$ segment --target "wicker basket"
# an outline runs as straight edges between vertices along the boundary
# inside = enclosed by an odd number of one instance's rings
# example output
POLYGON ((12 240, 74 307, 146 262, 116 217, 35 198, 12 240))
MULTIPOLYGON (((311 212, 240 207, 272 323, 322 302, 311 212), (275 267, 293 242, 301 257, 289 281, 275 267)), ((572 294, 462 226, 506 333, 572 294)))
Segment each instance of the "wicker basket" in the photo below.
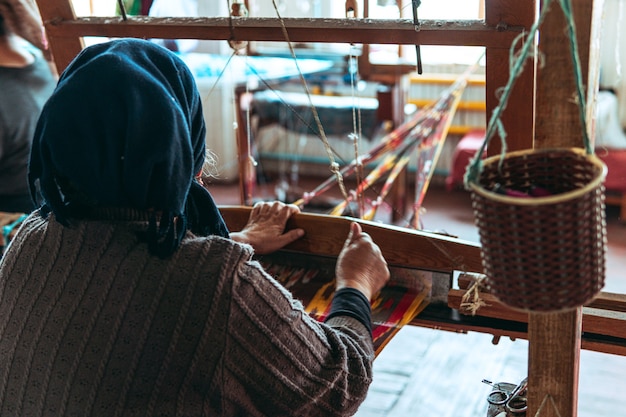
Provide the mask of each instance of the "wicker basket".
POLYGON ((500 155, 484 159, 478 183, 469 182, 476 225, 479 229, 484 270, 489 291, 503 303, 516 309, 537 312, 551 312, 567 310, 583 305, 592 300, 604 286, 606 233, 604 195, 605 166, 598 158, 579 149, 550 149, 512 152, 505 156, 500 167, 500 155), (538 189, 551 191, 549 196, 531 197, 511 196, 512 193, 531 193, 538 189), (501 190, 516 190, 503 195, 501 190))

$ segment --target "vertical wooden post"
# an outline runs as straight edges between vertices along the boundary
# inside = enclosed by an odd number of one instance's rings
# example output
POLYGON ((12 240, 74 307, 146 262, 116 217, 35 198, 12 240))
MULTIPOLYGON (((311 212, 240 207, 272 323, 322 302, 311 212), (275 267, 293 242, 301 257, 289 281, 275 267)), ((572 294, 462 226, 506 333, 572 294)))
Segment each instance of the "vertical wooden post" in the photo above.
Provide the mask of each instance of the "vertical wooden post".
MULTIPOLYGON (((573 310, 561 313, 530 313, 528 331, 529 345, 528 408, 527 415, 545 417, 577 417, 579 369, 582 321, 582 306, 573 310)), ((539 50, 543 61, 537 73, 535 148, 568 147, 583 147, 581 129, 589 128, 581 124, 578 104, 573 99, 575 95, 574 69, 569 46, 570 42, 567 34, 565 17, 557 1, 553 1, 549 12, 540 30, 539 50)), ((591 80, 588 75, 597 76, 597 71, 591 69, 589 58, 591 34, 594 20, 599 20, 599 15, 593 6, 594 0, 573 0, 573 10, 584 83, 597 89, 597 81, 591 80)))
POLYGON ((562 313, 530 313, 528 329, 529 350, 528 365, 528 416, 551 417, 577 417, 579 368, 582 320, 582 306, 571 311, 562 313))
MULTIPOLYGON (((507 132, 507 147, 508 151, 527 149, 533 146, 535 67, 533 60, 529 59, 524 71, 516 81, 506 109, 500 118, 507 132)), ((485 0, 484 10, 486 23, 491 26, 520 26, 530 29, 536 18, 536 1, 502 0, 485 0)), ((487 48, 486 53, 486 115, 488 123, 494 109, 499 103, 497 91, 505 86, 509 79, 509 48, 487 48)), ((488 155, 496 155, 500 153, 501 147, 499 135, 495 134, 491 141, 488 150, 488 155)))
POLYGON ((256 173, 256 169, 250 157, 251 150, 249 141, 250 129, 246 115, 251 105, 250 101, 251 99, 250 93, 242 86, 235 87, 236 117, 237 125, 236 136, 238 163, 238 167, 240 198, 240 205, 249 206, 253 204, 253 199, 257 178, 256 173))
MULTIPOLYGON (((59 75, 64 70, 79 52, 83 49, 84 45, 82 38, 78 37, 48 37, 50 48, 59 75)), ((62 1, 38 1, 37 3, 43 23, 46 28, 51 25, 54 25, 55 20, 61 19, 64 20, 74 20, 76 16, 69 0, 62 1)))
MULTIPOLYGON (((579 106, 576 100, 574 72, 570 49, 570 42, 566 30, 566 20, 558 1, 552 1, 549 12, 540 30, 539 50, 543 61, 537 73, 537 115, 535 127, 535 146, 539 148, 562 147, 583 147, 581 132, 582 127, 579 112, 579 106)), ((590 68, 590 48, 592 25, 592 19, 597 20, 595 24, 599 24, 600 13, 596 12, 594 17, 594 0, 572 0, 580 60, 585 88, 591 84, 597 88, 597 80, 590 80, 588 73, 597 78, 599 71, 590 68)), ((592 65, 598 67, 597 61, 592 65)))

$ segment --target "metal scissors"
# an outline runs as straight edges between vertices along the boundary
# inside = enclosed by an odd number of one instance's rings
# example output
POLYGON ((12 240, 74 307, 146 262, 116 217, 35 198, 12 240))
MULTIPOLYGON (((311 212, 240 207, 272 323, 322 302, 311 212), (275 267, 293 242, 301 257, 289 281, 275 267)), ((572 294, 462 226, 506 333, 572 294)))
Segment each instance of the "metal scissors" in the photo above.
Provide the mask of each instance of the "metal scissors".
POLYGON ((527 378, 525 378, 511 391, 497 388, 488 395, 487 401, 491 404, 503 407, 507 413, 518 414, 526 413, 527 407, 527 400, 526 396, 527 384, 527 378))

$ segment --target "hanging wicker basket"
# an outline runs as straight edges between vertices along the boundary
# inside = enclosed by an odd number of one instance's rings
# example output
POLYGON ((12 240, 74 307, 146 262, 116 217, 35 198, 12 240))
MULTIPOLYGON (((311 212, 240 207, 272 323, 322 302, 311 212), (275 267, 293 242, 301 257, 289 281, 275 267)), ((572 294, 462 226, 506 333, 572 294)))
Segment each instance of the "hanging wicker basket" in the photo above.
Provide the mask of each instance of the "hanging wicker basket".
POLYGON ((537 312, 552 312, 568 310, 589 303, 604 287, 606 232, 604 194, 605 165, 594 155, 573 148, 567 149, 530 150, 508 153, 503 158, 496 156, 485 159, 477 181, 469 183, 476 224, 479 230, 484 270, 487 285, 491 293, 505 304, 516 309, 537 312))

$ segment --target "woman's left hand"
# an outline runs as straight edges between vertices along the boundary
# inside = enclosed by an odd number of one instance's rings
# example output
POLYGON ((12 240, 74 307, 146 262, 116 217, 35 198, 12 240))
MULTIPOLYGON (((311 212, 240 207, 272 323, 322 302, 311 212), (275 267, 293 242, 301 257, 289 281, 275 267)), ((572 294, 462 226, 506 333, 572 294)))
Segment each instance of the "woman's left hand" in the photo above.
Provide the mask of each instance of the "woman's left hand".
POLYGON ((276 201, 274 202, 260 202, 255 204, 250 214, 249 220, 244 228, 239 232, 234 232, 230 234, 231 239, 241 243, 246 243, 251 245, 257 254, 267 254, 275 251, 300 238, 304 235, 304 229, 296 229, 285 231, 287 221, 293 214, 301 212, 297 206, 276 201))

